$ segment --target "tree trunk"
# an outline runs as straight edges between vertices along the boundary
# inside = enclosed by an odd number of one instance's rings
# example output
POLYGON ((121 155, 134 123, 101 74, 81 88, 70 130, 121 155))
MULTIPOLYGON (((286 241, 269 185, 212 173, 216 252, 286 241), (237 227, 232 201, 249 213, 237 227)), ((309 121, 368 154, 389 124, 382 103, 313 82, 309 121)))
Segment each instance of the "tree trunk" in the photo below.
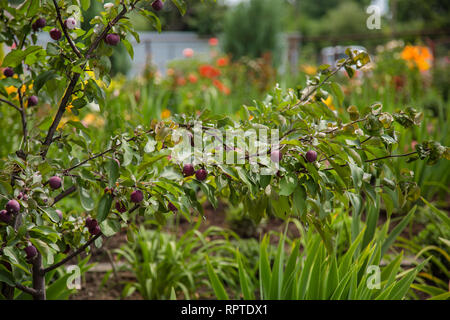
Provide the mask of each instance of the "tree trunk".
POLYGON ((42 270, 42 257, 40 253, 38 252, 37 256, 35 258, 32 263, 33 284, 33 288, 37 291, 36 295, 33 296, 34 300, 46 300, 45 279, 45 275, 42 270))

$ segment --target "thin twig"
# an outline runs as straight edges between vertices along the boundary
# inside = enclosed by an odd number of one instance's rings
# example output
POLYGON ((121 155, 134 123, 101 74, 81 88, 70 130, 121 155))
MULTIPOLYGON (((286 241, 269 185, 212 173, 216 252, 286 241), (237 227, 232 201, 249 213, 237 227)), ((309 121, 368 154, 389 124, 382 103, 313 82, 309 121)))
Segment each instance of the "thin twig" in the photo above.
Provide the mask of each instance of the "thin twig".
POLYGON ((74 257, 78 255, 83 252, 86 248, 98 238, 102 235, 101 231, 100 233, 91 238, 82 246, 77 250, 75 251, 59 262, 50 266, 46 268, 41 271, 43 275, 63 265, 74 257))
MULTIPOLYGON (((417 151, 414 151, 409 153, 396 155, 389 155, 381 157, 370 159, 363 161, 366 163, 368 163, 376 161, 385 159, 392 158, 404 157, 413 155, 417 153, 417 151)), ((335 168, 326 168, 321 171, 335 170, 335 168)), ((341 164, 340 167, 344 167, 348 166, 348 164, 341 164)))
POLYGON ((21 112, 20 108, 13 103, 7 100, 0 98, 0 102, 1 102, 5 103, 16 109, 17 111, 21 112))
POLYGON ((66 26, 65 26, 61 16, 60 9, 56 1, 57 0, 53 0, 54 5, 56 10, 58 20, 65 36, 69 44, 74 52, 78 57, 78 58, 82 58, 82 56, 78 49, 73 42, 67 30, 66 26))
POLYGON ((33 296, 37 294, 37 290, 34 289, 29 287, 24 286, 21 284, 18 283, 14 286, 18 289, 33 296))
POLYGON ((28 137, 27 124, 25 108, 23 103, 23 99, 21 91, 22 85, 21 85, 18 90, 19 102, 21 107, 20 108, 21 119, 22 123, 23 133, 24 143, 26 147, 27 144, 27 135, 28 137))
POLYGON ((76 191, 77 188, 76 185, 72 185, 72 186, 63 192, 59 194, 55 197, 53 202, 51 206, 52 206, 67 196, 71 194, 76 191))

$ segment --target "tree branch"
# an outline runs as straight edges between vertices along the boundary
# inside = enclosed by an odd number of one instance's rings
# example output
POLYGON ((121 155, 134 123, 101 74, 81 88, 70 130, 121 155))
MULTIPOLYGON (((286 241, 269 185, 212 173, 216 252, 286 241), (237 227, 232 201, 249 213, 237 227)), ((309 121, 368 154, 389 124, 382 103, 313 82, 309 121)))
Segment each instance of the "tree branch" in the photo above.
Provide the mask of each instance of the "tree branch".
POLYGON ((100 233, 91 238, 82 246, 77 250, 59 262, 48 267, 42 270, 41 271, 43 275, 63 265, 73 258, 81 253, 92 243, 98 238, 102 235, 101 231, 100 233))
MULTIPOLYGON (((59 105, 58 110, 52 123, 49 129, 41 150, 41 155, 44 160, 49 148, 53 141, 53 137, 65 111, 65 109, 71 97, 77 83, 80 77, 80 73, 75 73, 72 77, 63 97, 59 105)), ((99 44, 106 36, 113 26, 121 19, 122 19, 127 12, 127 8, 124 6, 121 12, 106 26, 102 32, 92 43, 88 49, 85 55, 86 60, 90 59, 92 54, 99 44)), ((134 9, 134 7, 139 0, 137 0, 131 4, 131 9, 134 9)), ((81 69, 84 69, 87 63, 86 61, 81 69)))
POLYGON ((0 98, 0 102, 6 103, 7 104, 14 108, 18 111, 21 112, 20 108, 11 102, 7 100, 0 98))
POLYGON ((53 202, 51 206, 52 206, 67 196, 71 194, 76 191, 77 188, 76 185, 72 185, 72 186, 63 192, 59 194, 55 197, 53 202))
POLYGON ((27 125, 26 114, 23 102, 23 99, 21 91, 23 85, 18 89, 18 93, 20 105, 21 106, 20 111, 21 118, 23 131, 24 143, 26 146, 27 142, 27 135, 28 137, 27 125))
MULTIPOLYGON (((417 151, 414 151, 409 153, 403 154, 393 155, 389 155, 381 157, 370 159, 363 161, 366 163, 368 163, 380 160, 391 158, 396 158, 409 156, 413 155, 417 153, 417 151)), ((326 168, 321 171, 335 170, 335 168, 326 168)), ((341 167, 345 167, 349 165, 347 164, 343 164, 339 166, 341 167)))
POLYGON ((82 58, 82 56, 78 49, 73 42, 67 30, 66 26, 65 26, 61 16, 60 9, 56 1, 57 0, 53 0, 54 5, 56 10, 58 20, 65 36, 69 44, 74 52, 78 57, 78 58, 82 58))
POLYGON ((21 284, 18 283, 14 286, 18 289, 24 292, 33 296, 37 295, 37 290, 34 289, 29 287, 24 286, 21 284))

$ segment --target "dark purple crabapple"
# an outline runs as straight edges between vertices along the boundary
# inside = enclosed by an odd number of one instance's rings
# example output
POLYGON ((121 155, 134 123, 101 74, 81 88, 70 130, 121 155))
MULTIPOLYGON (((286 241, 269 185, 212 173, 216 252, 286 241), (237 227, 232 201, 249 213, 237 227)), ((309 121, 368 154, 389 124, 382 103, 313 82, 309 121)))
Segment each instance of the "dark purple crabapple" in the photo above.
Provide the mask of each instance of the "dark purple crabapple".
POLYGON ((62 182, 61 178, 57 176, 54 176, 49 179, 49 184, 52 189, 55 190, 60 188, 62 184, 62 182))
POLYGON ((5 209, 6 209, 8 213, 18 213, 20 209, 20 206, 19 202, 13 199, 7 202, 5 209))
POLYGON ((12 215, 6 210, 1 210, 0 213, 0 221, 4 222, 5 223, 9 223, 11 220, 12 215))
POLYGON ((191 164, 185 164, 183 167, 183 175, 186 177, 191 176, 195 174, 195 170, 193 165, 191 164))
POLYGON ((204 181, 207 177, 208 174, 206 170, 204 169, 200 169, 196 171, 195 175, 197 180, 202 181, 204 181))
POLYGON ((119 43, 120 39, 120 36, 117 34, 110 33, 112 34, 108 34, 105 38, 105 41, 108 45, 115 46, 119 43))
POLYGON ((32 25, 32 29, 35 31, 37 31, 37 30, 45 27, 46 25, 46 19, 42 18, 38 18, 32 25))
POLYGON ((317 157, 317 152, 313 150, 309 150, 306 154, 305 156, 307 161, 311 163, 315 161, 316 161, 317 157))
POLYGON ((98 221, 95 219, 90 218, 92 217, 87 217, 85 223, 86 227, 89 229, 93 228, 97 226, 98 226, 98 221))
POLYGON ((25 248, 24 250, 26 254, 26 258, 29 260, 34 258, 37 254, 38 253, 36 247, 32 246, 34 245, 30 245, 26 247, 25 248))
POLYGON ((51 29, 49 33, 51 38, 52 38, 52 39, 57 41, 58 40, 62 37, 62 33, 58 28, 54 28, 52 29, 51 29))
POLYGON ((33 95, 29 97, 28 100, 28 106, 34 106, 38 104, 38 97, 34 95, 33 95))
POLYGON ((115 206, 116 210, 121 213, 123 213, 127 211, 127 208, 124 203, 120 201, 116 201, 115 206))
POLYGON ((143 199, 143 194, 141 190, 136 190, 132 192, 130 198, 131 202, 138 203, 140 203, 143 199))
POLYGON ((8 67, 4 69, 3 72, 4 76, 7 77, 12 77, 14 74, 14 70, 12 68, 8 67))
POLYGON ((93 235, 94 235, 94 236, 99 234, 101 231, 100 227, 97 224, 95 227, 89 228, 89 232, 93 235))
POLYGON ((156 0, 151 4, 153 9, 156 11, 160 11, 163 7, 164 4, 163 3, 161 0, 156 0))

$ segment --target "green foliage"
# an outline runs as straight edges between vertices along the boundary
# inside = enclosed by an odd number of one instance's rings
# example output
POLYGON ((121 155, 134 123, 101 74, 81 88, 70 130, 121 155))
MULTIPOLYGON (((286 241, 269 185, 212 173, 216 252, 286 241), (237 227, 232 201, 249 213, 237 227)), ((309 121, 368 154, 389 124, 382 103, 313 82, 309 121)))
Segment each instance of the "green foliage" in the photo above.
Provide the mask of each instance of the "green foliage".
POLYGON ((230 53, 233 59, 238 59, 245 56, 255 58, 260 57, 264 54, 270 52, 274 58, 273 63, 279 62, 280 52, 280 42, 281 20, 283 16, 283 5, 281 0, 252 0, 247 3, 241 3, 231 10, 228 14, 225 21, 224 30, 223 47, 226 53, 230 53))
POLYGON ((117 250, 118 256, 126 259, 126 270, 131 270, 136 277, 137 282, 128 282, 123 291, 123 296, 128 296, 136 290, 141 294, 144 299, 169 299, 173 290, 178 297, 182 294, 185 299, 198 298, 198 288, 206 284, 206 273, 211 271, 205 269, 205 254, 208 258, 208 265, 215 270, 215 275, 222 280, 235 278, 233 268, 235 264, 229 256, 234 250, 230 243, 230 234, 216 228, 210 228, 203 232, 198 232, 199 222, 194 229, 189 230, 179 239, 172 235, 154 230, 147 230, 143 227, 139 228, 139 233, 133 235, 133 239, 130 239, 130 243, 117 250))
MULTIPOLYGON (((179 241, 158 232, 145 232, 137 226, 143 217, 150 224, 162 226, 176 213, 189 221, 203 218, 203 204, 207 201, 215 208, 224 197, 234 206, 242 204, 243 212, 258 222, 267 215, 287 220, 293 215, 317 233, 312 244, 321 248, 312 259, 330 262, 335 248, 330 225, 334 212, 352 212, 351 239, 356 241, 361 234, 360 217, 367 203, 380 207, 380 198, 390 215, 394 210, 405 212, 420 198, 420 189, 410 171, 401 170, 392 158, 408 157, 411 162, 418 157, 431 164, 449 156, 445 143, 426 138, 419 142, 417 151, 402 153, 398 150, 399 130, 415 130, 422 120, 422 113, 411 108, 387 111, 381 103, 364 103, 335 112, 324 103, 332 91, 340 105, 344 104, 345 94, 330 78, 342 69, 351 77, 370 61, 369 54, 356 50, 347 50, 345 58, 338 61, 337 68, 326 65, 319 67, 317 74, 308 78, 304 87, 283 90, 278 84, 263 100, 242 107, 238 116, 214 114, 208 109, 165 116, 163 121, 155 120, 152 106, 169 107, 172 87, 153 95, 154 87, 146 88, 153 98, 145 103, 146 109, 138 119, 130 119, 140 109, 136 92, 115 99, 117 87, 110 77, 113 47, 105 42, 106 33, 116 33, 132 57, 133 51, 129 38, 140 40, 127 15, 135 10, 152 21, 156 30, 161 28, 158 15, 140 6, 139 0, 117 1, 89 21, 89 28, 64 29, 66 35, 58 42, 49 42, 45 48, 37 44, 36 32, 46 32, 53 27, 64 28, 64 20, 71 17, 83 22, 82 12, 89 8, 89 2, 72 0, 42 1, 39 7, 36 1, 26 0, 19 6, 12 6, 3 0, 0 29, 1 41, 14 48, 3 58, 2 67, 13 67, 17 77, 0 79, 1 106, 8 109, 2 123, 7 130, 0 166, 0 208, 14 198, 20 205, 18 212, 11 210, 11 219, 3 214, 0 224, 1 261, 12 266, 12 271, 2 269, 2 283, 20 288, 32 281, 34 299, 46 299, 43 277, 73 258, 63 254, 67 246, 80 249, 75 255, 82 253, 91 243, 101 247, 103 237, 112 236, 125 227, 130 233, 142 231, 136 237, 137 242, 121 252, 129 261, 138 279, 137 287, 146 298, 162 297, 171 298, 178 292, 190 297, 196 284, 195 275, 204 272, 204 255, 208 254, 212 266, 217 267, 209 252, 229 248, 219 241, 206 243, 205 236, 193 231, 179 241), (221 135, 237 129, 248 132, 277 130, 280 140, 275 146, 262 141, 264 155, 279 149, 279 167, 265 175, 255 169, 254 163, 229 163, 204 158, 223 151, 235 159, 250 159, 256 156, 251 150, 252 143, 241 134, 236 134, 236 140, 244 144, 243 148, 228 147, 222 140, 218 149, 212 144, 208 129, 213 129, 221 135), (182 127, 193 135, 199 120, 202 146, 191 160, 194 166, 207 172, 205 179, 182 175, 183 162, 168 156, 177 156, 182 145, 191 136, 179 133, 182 127), (92 115, 88 110, 96 106, 109 122, 104 133, 95 124, 87 127, 77 118, 92 115), (41 30, 33 30, 31 24, 39 17, 46 17, 47 25, 41 30), (55 190, 47 183, 53 175, 62 178, 62 187, 55 190), (195 259, 187 272, 181 272, 186 254, 195 259), (38 250, 36 256, 27 258, 23 249, 32 245, 38 250), (28 106, 27 100, 33 95, 38 97, 38 106, 28 106), (61 219, 56 209, 66 209, 61 219), (309 152, 318 156, 311 160, 306 156, 309 152)), ((235 15, 247 25, 241 29, 233 29, 235 43, 253 43, 248 55, 259 56, 268 48, 275 49, 278 22, 266 18, 278 11, 273 1, 251 1, 249 7, 243 4, 235 15), (238 17, 248 9, 255 18, 238 17)), ((284 260, 280 246, 272 268, 264 240, 260 255, 261 293, 265 297, 279 297, 285 284, 281 272, 284 260)), ((384 253, 393 240, 389 237, 387 245, 370 247, 358 261, 349 256, 342 261, 344 266, 353 261, 359 267, 380 250, 384 253)), ((411 272, 397 283, 406 285, 400 290, 395 285, 379 297, 402 297, 415 272, 411 272)), ((296 297, 328 296, 319 287, 311 286, 311 292, 301 292, 296 297)), ((244 293, 250 295, 250 275, 240 272, 244 293)), ((364 239, 364 244, 371 243, 376 219, 372 219, 364 239)), ((258 165, 269 169, 276 161, 265 156, 258 165)), ((350 287, 370 296, 363 287, 355 287, 353 274, 348 276, 350 287)), ((186 9, 184 1, 172 1, 183 13, 186 9)), ((356 293, 340 292, 339 296, 353 297, 356 293)), ((125 291, 125 296, 134 288, 132 283, 125 291)), ((212 93, 205 104, 216 100, 212 93)), ((323 266, 311 263, 312 268, 319 270, 323 266)), ((214 75, 208 75, 209 81, 217 80, 214 75)), ((215 83, 226 94, 227 90, 215 83)))
MULTIPOLYGON (((237 250, 236 255, 242 293, 243 299, 252 300, 258 294, 260 299, 273 300, 321 300, 325 299, 340 300, 362 300, 373 299, 380 300, 389 299, 398 300, 404 298, 416 275, 422 269, 425 262, 414 268, 401 273, 400 264, 403 254, 399 255, 380 271, 379 278, 379 287, 376 287, 377 282, 375 274, 368 268, 372 265, 379 266, 382 257, 380 243, 376 241, 370 242, 367 247, 361 246, 363 232, 351 243, 346 253, 339 257, 328 255, 324 244, 319 235, 308 232, 306 239, 297 239, 287 245, 291 250, 286 254, 285 247, 287 239, 282 234, 277 249, 273 251, 269 250, 269 236, 265 236, 260 245, 259 264, 259 271, 253 274, 249 272, 242 260, 241 254, 237 250), (273 263, 269 262, 273 258, 273 263)), ((210 273, 211 284, 217 294, 223 292, 223 287, 214 274, 210 273)), ((228 298, 228 296, 221 294, 221 298, 228 298)))

